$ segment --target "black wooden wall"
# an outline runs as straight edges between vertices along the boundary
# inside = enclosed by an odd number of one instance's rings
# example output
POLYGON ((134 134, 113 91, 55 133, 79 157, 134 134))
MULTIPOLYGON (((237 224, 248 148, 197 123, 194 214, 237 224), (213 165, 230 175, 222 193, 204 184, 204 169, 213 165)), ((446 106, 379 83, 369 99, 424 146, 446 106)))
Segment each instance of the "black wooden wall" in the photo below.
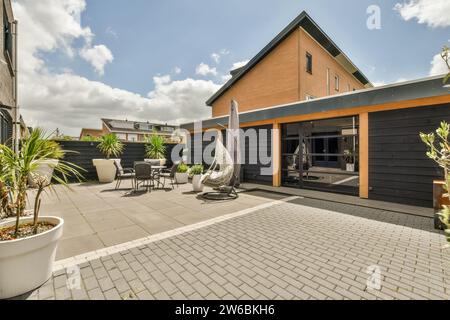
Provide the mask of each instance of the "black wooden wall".
POLYGON ((426 148, 419 136, 420 132, 434 132, 439 126, 442 120, 450 121, 450 104, 442 105, 371 113, 369 115, 369 198, 373 199, 427 207, 432 207, 432 198, 433 180, 442 178, 442 172, 433 161, 426 157, 426 148))
MULTIPOLYGON (((259 150, 262 145, 267 145, 267 156, 271 158, 272 152, 272 138, 271 133, 272 125, 263 126, 244 128, 244 133, 250 129, 255 129, 257 133, 258 141, 249 143, 248 137, 245 141, 245 155, 242 156, 243 163, 241 167, 241 182, 248 182, 272 185, 273 177, 272 175, 261 175, 261 168, 270 167, 270 165, 265 165, 261 163, 259 156, 259 150), (250 164, 249 158, 253 151, 258 155, 257 164, 250 164), (267 138, 263 135, 259 134, 261 130, 267 130, 267 138)), ((191 136, 191 146, 190 151, 191 159, 191 163, 194 163, 194 152, 195 148, 194 143, 194 136, 191 136)), ((201 152, 212 142, 210 141, 202 141, 201 152)), ((224 143, 226 146, 226 136, 224 130, 222 133, 224 143)), ((240 143, 244 143, 243 139, 240 143)), ((209 166, 204 163, 207 168, 209 166)))
MULTIPOLYGON (((65 161, 71 162, 81 167, 87 171, 82 173, 86 180, 97 180, 97 174, 92 162, 93 159, 101 159, 106 157, 99 151, 97 147, 99 143, 95 142, 69 141, 58 141, 58 142, 64 150, 74 151, 66 154, 65 161)), ((125 168, 132 168, 135 161, 142 161, 146 158, 145 153, 145 144, 141 143, 133 143, 124 143, 124 153, 120 156, 122 165, 125 168)), ((169 168, 172 164, 170 157, 171 152, 175 144, 169 144, 166 146, 167 156, 166 155, 167 165, 169 168)))

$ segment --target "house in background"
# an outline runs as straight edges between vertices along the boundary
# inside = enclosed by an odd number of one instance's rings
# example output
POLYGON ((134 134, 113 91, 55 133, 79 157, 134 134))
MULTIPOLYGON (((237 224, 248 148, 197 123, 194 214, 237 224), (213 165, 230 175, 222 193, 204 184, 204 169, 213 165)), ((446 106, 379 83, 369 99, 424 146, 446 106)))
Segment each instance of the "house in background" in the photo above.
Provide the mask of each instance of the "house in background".
POLYGON ((17 132, 17 139, 20 139, 20 116, 16 107, 16 65, 17 61, 15 44, 16 46, 15 31, 17 27, 17 23, 14 18, 10 0, 2 0, 0 17, 3 30, 0 37, 0 44, 2 49, 0 52, 0 123, 0 143, 13 143, 15 132, 17 132), (13 130, 16 125, 18 130, 13 130))
MULTIPOLYGON (((206 102, 212 109, 212 118, 202 121, 202 129, 220 128, 228 123, 229 106, 232 98, 239 103, 241 127, 247 135, 252 129, 258 133, 258 141, 250 144, 247 139, 241 139, 245 149, 241 171, 241 181, 274 186, 307 189, 354 195, 364 198, 431 207, 433 203, 433 180, 442 178, 442 171, 426 155, 426 148, 419 136, 419 132, 433 132, 443 119, 450 123, 450 89, 443 86, 443 76, 432 77, 374 88, 367 79, 306 12, 302 13, 284 29, 245 66, 232 72, 232 78, 206 102), (248 162, 250 154, 258 156, 257 163, 248 162), (268 164, 260 155, 268 155, 273 162, 268 164), (262 174, 263 167, 270 174, 262 174)), ((196 143, 203 133, 194 131, 194 123, 186 123, 180 127, 193 132, 191 153, 203 145, 196 143)))
POLYGON ((172 136, 178 126, 173 125, 144 122, 123 120, 111 119, 102 119, 102 129, 82 129, 80 137, 80 140, 87 136, 96 138, 107 134, 114 133, 120 140, 130 142, 145 142, 145 137, 154 134, 162 136, 169 142, 172 142, 172 136))

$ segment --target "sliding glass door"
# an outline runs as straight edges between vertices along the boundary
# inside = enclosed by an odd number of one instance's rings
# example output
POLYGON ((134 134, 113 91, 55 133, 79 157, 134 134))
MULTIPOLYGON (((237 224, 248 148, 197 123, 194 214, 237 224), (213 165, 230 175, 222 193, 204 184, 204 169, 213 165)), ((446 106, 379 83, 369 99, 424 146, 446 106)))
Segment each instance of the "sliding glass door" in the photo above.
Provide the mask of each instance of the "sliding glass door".
POLYGON ((358 160, 358 117, 339 118, 287 124, 283 125, 282 132, 282 185, 287 186, 305 188, 351 194, 357 194, 359 183, 358 160))

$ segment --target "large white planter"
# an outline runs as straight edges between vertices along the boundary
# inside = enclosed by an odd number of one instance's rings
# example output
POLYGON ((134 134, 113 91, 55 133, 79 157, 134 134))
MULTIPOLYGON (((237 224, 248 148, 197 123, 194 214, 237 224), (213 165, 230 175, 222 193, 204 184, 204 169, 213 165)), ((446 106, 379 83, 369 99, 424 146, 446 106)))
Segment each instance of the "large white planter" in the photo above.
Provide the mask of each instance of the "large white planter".
MULTIPOLYGON (((37 288, 46 282, 51 276, 57 248, 57 241, 61 238, 63 231, 64 220, 56 217, 40 217, 39 222, 47 222, 57 225, 54 228, 41 234, 22 239, 0 242, 0 299, 5 299, 15 297, 29 292, 37 288)), ((15 221, 0 223, 0 227, 6 227, 13 226, 15 221)), ((33 218, 21 219, 21 223, 33 222, 33 218)))
POLYGON ((204 184, 201 183, 202 175, 194 175, 192 179, 192 184, 194 193, 195 192, 202 192, 204 188, 204 184))
POLYGON ((98 177, 100 183, 110 183, 114 181, 116 176, 117 170, 115 165, 114 164, 115 161, 122 161, 119 159, 93 159, 93 164, 96 168, 97 173, 98 177))
POLYGON ((175 180, 177 184, 184 184, 188 183, 188 173, 177 173, 179 172, 175 173, 175 180))
POLYGON ((54 168, 58 165, 59 161, 60 160, 54 159, 51 159, 43 161, 42 162, 36 169, 29 177, 29 182, 30 186, 34 188, 37 187, 36 181, 39 179, 43 178, 50 183, 53 176, 54 170, 54 168))
POLYGON ((347 163, 346 166, 346 171, 351 172, 355 172, 355 164, 351 164, 347 163))

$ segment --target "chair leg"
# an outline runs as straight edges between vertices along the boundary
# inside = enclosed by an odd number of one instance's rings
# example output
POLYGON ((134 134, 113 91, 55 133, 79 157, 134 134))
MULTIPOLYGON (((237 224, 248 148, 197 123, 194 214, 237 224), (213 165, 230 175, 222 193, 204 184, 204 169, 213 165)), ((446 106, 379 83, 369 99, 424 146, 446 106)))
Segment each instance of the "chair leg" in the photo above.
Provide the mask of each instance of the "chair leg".
POLYGON ((120 176, 118 179, 117 177, 117 180, 115 190, 118 190, 120 186, 121 182, 120 176))

